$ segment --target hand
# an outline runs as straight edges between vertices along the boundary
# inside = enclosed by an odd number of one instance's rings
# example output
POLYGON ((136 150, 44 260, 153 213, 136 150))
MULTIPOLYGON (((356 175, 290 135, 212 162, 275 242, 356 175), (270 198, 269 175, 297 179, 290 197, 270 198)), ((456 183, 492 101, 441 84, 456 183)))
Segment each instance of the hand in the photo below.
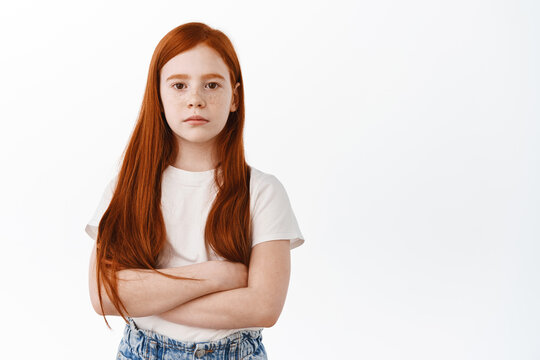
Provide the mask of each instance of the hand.
POLYGON ((224 261, 216 260, 208 261, 211 269, 210 274, 210 280, 214 280, 220 291, 234 289, 243 287, 247 287, 248 281, 248 267, 242 263, 223 260, 224 261))

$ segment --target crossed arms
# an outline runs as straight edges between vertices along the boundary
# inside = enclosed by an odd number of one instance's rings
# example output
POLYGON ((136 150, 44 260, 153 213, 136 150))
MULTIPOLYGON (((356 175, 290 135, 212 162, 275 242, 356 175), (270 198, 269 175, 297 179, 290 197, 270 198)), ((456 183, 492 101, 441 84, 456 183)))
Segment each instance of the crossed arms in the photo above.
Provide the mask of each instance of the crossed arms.
MULTIPOLYGON (((286 297, 290 275, 290 240, 272 240, 255 245, 252 249, 249 269, 242 264, 225 261, 211 261, 175 268, 159 269, 160 271, 179 276, 205 279, 201 281, 170 279, 150 270, 136 269, 122 270, 118 272, 119 280, 118 292, 131 317, 157 315, 168 321, 185 325, 205 328, 224 329, 252 327, 270 327, 275 324, 281 313, 286 297)), ((95 275, 95 246, 90 259, 89 274, 89 286, 90 296, 94 310, 101 315, 120 315, 110 302, 104 289, 102 289, 104 312, 100 310, 95 275)))

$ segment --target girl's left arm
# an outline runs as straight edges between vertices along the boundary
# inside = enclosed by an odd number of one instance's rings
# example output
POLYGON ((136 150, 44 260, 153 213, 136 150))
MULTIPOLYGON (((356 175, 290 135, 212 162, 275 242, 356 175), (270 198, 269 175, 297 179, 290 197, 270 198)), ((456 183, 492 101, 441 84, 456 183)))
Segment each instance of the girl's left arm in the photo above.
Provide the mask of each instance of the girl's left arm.
POLYGON ((197 298, 158 315, 168 321, 195 327, 219 329, 229 329, 253 327, 271 327, 276 323, 281 313, 285 300, 288 288, 290 276, 290 240, 273 240, 257 244, 252 249, 250 261, 247 287, 213 293, 197 298))

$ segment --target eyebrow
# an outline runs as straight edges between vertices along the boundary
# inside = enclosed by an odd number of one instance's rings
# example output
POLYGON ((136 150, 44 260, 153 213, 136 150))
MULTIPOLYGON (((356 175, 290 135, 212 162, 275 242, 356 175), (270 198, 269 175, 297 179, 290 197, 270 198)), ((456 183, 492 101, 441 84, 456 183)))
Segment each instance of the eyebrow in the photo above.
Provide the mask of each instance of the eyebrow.
MULTIPOLYGON (((213 78, 219 78, 223 80, 225 80, 225 78, 221 75, 217 73, 207 73, 209 74, 204 74, 200 77, 204 79, 213 78)), ((185 74, 173 74, 166 79, 167 81, 173 79, 189 79, 190 77, 189 75, 185 74)))

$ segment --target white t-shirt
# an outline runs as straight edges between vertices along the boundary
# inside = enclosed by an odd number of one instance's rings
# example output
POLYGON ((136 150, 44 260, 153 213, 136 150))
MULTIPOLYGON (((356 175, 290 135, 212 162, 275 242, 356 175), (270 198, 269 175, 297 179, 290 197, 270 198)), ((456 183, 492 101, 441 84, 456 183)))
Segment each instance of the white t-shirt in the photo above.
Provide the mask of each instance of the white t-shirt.
MULTIPOLYGON (((163 214, 167 235, 166 255, 162 253, 161 262, 157 268, 177 267, 211 260, 224 260, 214 253, 207 254, 204 242, 204 230, 208 214, 217 190, 214 181, 214 169, 200 172, 187 171, 169 165, 163 173, 162 182, 161 209, 163 214)), ((250 193, 250 207, 252 226, 252 247, 262 242, 281 239, 290 239, 290 249, 295 248, 305 243, 285 189, 281 183, 275 176, 261 171, 251 166, 250 193)), ((157 316, 152 315, 144 317, 132 317, 139 328, 151 330, 181 341, 212 341, 227 336, 241 329, 210 329, 187 326, 167 321, 157 316)), ((86 226, 85 231, 96 241, 100 219, 108 207, 116 185, 117 175, 109 183, 93 216, 86 226)))

